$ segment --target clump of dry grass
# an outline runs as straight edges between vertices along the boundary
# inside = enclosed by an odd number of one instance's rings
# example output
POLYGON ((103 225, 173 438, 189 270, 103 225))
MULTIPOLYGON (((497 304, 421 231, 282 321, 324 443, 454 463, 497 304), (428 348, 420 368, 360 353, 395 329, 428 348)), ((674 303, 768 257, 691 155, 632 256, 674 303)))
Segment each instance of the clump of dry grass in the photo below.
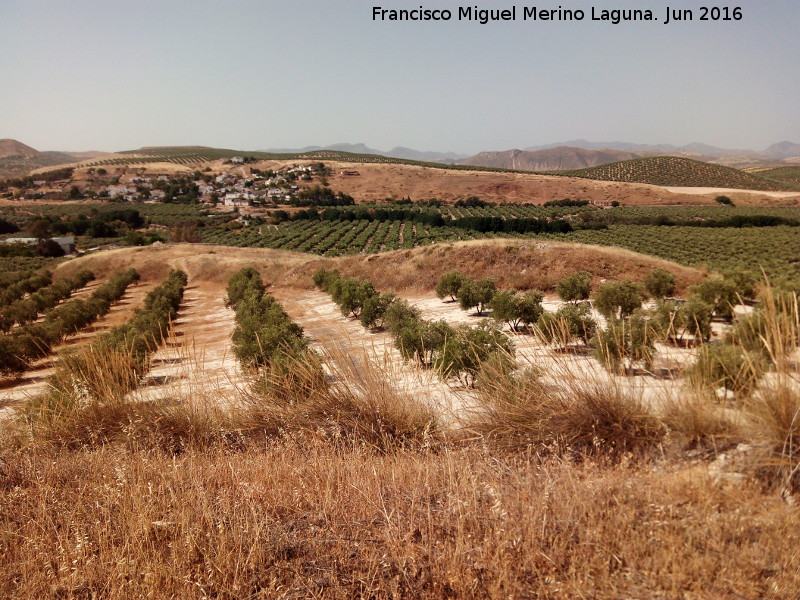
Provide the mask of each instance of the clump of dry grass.
POLYGON ((758 474, 768 485, 778 487, 790 492, 800 490, 800 380, 797 369, 797 355, 800 344, 800 311, 797 295, 792 293, 779 294, 768 284, 761 289, 762 312, 759 320, 751 319, 753 327, 740 334, 751 353, 761 353, 774 367, 752 396, 745 400, 743 408, 750 422, 752 438, 762 451, 755 459, 755 466, 758 474))
POLYGON ((243 429, 260 436, 292 433, 318 437, 344 445, 364 445, 380 451, 388 451, 400 448, 422 448, 437 445, 441 437, 441 428, 434 410, 422 401, 399 391, 389 384, 388 365, 380 365, 365 353, 361 356, 349 355, 340 350, 333 350, 323 358, 328 373, 324 372, 322 356, 311 352, 271 365, 263 374, 259 385, 244 401, 237 419, 241 419, 243 429))
POLYGON ((478 395, 479 407, 467 421, 466 429, 500 447, 511 449, 531 448, 536 451, 568 452, 591 455, 619 456, 624 453, 640 453, 654 448, 663 441, 666 431, 659 419, 640 400, 609 380, 580 378, 566 371, 558 375, 558 384, 542 382, 537 372, 529 370, 516 376, 502 373, 484 375, 483 384, 478 395))
POLYGON ((752 436, 762 450, 755 458, 753 466, 760 477, 769 485, 790 493, 800 490, 800 380, 789 381, 783 380, 766 389, 762 389, 747 402, 745 409, 750 419, 752 436))
POLYGON ((660 414, 661 420, 678 438, 682 447, 686 449, 705 449, 714 452, 722 450, 744 439, 741 416, 720 405, 715 395, 687 388, 681 396, 668 398, 660 414))
POLYGON ((230 444, 235 436, 232 432, 229 416, 218 406, 199 398, 188 401, 174 398, 144 399, 133 392, 138 382, 135 360, 130 350, 101 349, 90 346, 78 354, 64 357, 48 383, 48 390, 22 408, 10 429, 17 445, 47 445, 71 449, 84 449, 113 444, 121 444, 130 448, 160 449, 173 453, 181 452, 189 448, 207 448, 219 444, 230 444))

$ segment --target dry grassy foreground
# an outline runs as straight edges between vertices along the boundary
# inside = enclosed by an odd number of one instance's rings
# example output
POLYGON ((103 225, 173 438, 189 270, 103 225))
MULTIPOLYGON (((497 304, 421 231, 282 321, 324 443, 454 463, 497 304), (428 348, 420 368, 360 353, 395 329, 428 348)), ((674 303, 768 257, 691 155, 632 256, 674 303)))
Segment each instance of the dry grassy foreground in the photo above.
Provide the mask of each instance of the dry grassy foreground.
POLYGON ((54 454, 35 451, 3 457, 0 593, 4 598, 577 598, 795 598, 800 587, 798 514, 776 496, 765 496, 748 483, 715 484, 702 472, 540 461, 530 457, 502 458, 473 449, 380 454, 364 449, 334 449, 330 445, 287 441, 241 452, 188 452, 180 456, 110 447, 89 451, 54 454))

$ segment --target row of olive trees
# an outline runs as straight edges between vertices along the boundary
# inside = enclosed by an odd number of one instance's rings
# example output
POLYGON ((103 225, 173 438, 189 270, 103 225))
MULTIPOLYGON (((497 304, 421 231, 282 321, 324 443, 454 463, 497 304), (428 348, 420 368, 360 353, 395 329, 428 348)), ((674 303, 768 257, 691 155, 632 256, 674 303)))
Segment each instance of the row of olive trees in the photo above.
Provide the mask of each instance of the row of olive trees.
POLYGON ((232 337, 234 354, 245 368, 256 369, 270 366, 277 361, 299 357, 307 349, 308 343, 302 328, 294 322, 275 299, 265 291, 265 286, 258 271, 251 267, 246 267, 232 276, 227 287, 226 305, 234 309, 236 314, 235 320, 236 324, 232 337))
POLYGON ((12 327, 34 321, 41 314, 55 307, 58 303, 71 296, 73 292, 83 287, 95 278, 94 274, 88 270, 82 270, 74 276, 60 279, 49 285, 41 288, 27 296, 17 300, 0 309, 0 331, 7 333, 12 327))
POLYGON ((487 320, 473 327, 463 325, 454 327, 442 320, 433 322, 423 319, 418 309, 391 293, 378 294, 371 282, 341 277, 338 272, 321 269, 314 274, 314 282, 322 290, 328 292, 340 308, 343 315, 358 317, 363 325, 370 328, 384 328, 392 334, 395 345, 405 360, 413 360, 423 367, 432 368, 445 380, 456 376, 462 384, 473 388, 484 363, 490 359, 508 365, 513 354, 513 347, 507 336, 503 334, 498 325, 487 320))
POLYGON ((52 274, 46 270, 38 270, 10 284, 0 292, 0 307, 6 306, 17 300, 21 299, 27 294, 31 294, 43 287, 50 285, 52 282, 52 274))
POLYGON ((640 284, 629 280, 603 283, 592 293, 592 278, 589 272, 578 272, 558 282, 557 293, 564 303, 555 313, 545 312, 541 306, 542 293, 534 290, 521 295, 513 290, 497 290, 492 279, 487 278, 477 282, 456 271, 448 272, 440 278, 436 289, 437 297, 458 300, 462 309, 478 308, 479 315, 486 306, 492 309, 492 315, 496 320, 507 323, 513 330, 531 329, 546 343, 555 344, 565 349, 577 341, 593 348, 595 356, 612 371, 631 373, 638 365, 650 370, 655 354, 656 342, 684 343, 686 335, 695 343, 708 341, 711 336, 711 321, 713 316, 729 320, 733 317, 733 306, 745 299, 753 299, 755 292, 754 281, 744 273, 736 272, 708 279, 691 288, 688 302, 670 298, 676 290, 676 276, 664 269, 653 269, 640 284), (591 315, 590 296, 594 307, 605 318, 606 324, 602 329, 591 315), (654 307, 642 308, 648 298, 655 299, 654 307))
POLYGON ((0 375, 17 375, 27 370, 30 366, 31 361, 41 358, 50 353, 53 346, 60 342, 67 336, 87 326, 108 312, 112 304, 121 298, 130 284, 139 280, 139 273, 134 269, 130 269, 112 277, 93 291, 89 298, 79 298, 70 300, 49 311, 41 323, 30 323, 14 329, 10 334, 0 336, 0 375))
POLYGON ((141 309, 136 310, 129 320, 96 339, 93 343, 94 348, 111 350, 122 353, 131 359, 133 372, 137 375, 149 369, 149 357, 161 344, 168 334, 172 321, 176 318, 188 279, 187 275, 183 270, 173 269, 162 283, 147 294, 141 309))

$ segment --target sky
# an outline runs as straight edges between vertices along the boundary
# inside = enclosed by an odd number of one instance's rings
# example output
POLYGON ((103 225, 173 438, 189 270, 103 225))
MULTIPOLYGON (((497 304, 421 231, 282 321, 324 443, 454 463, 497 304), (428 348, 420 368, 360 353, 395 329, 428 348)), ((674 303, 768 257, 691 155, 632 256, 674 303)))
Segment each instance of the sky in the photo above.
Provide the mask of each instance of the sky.
POLYGON ((800 0, 736 0, 729 4, 696 0, 590 1, 572 0, 544 3, 371 0, 0 0, 0 138, 14 138, 39 150, 112 151, 163 145, 199 145, 247 150, 361 142, 383 151, 400 145, 420 150, 463 153, 520 148, 574 139, 683 145, 696 141, 727 148, 761 149, 783 139, 800 143, 800 0), (454 14, 449 21, 383 21, 372 19, 374 6, 386 9, 448 9, 454 14), (516 8, 516 21, 477 22, 458 19, 458 6, 493 10, 516 8), (584 10, 583 21, 523 21, 523 8, 584 10), (591 10, 651 9, 657 21, 593 21, 591 10), (700 6, 741 8, 741 20, 700 21, 700 6), (664 23, 668 8, 692 11, 694 20, 664 23))

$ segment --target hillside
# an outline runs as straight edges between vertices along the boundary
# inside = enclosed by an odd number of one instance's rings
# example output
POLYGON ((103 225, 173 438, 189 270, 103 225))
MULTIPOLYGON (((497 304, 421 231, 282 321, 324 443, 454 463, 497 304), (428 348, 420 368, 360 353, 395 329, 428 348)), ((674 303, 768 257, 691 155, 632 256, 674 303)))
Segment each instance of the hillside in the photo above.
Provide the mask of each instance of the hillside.
POLYGON ((784 185, 789 189, 800 190, 800 166, 787 166, 768 169, 755 170, 751 172, 761 178, 777 182, 782 185, 784 185))
MULTIPOLYGON (((331 167, 335 174, 328 180, 332 189, 352 195, 360 201, 381 201, 393 196, 417 199, 438 198, 448 203, 475 195, 484 200, 501 203, 540 203, 567 198, 579 198, 602 204, 617 201, 625 205, 713 204, 720 191, 712 189, 697 190, 688 188, 671 190, 645 184, 584 179, 580 177, 524 172, 447 169, 431 166, 401 164, 361 163, 356 168, 360 176, 341 176, 340 171, 354 168, 351 163, 325 159, 325 164, 331 167)), ((725 191, 739 205, 791 204, 800 198, 798 193, 779 192, 759 193, 725 191)), ((297 160, 265 161, 261 168, 276 168, 286 165, 297 164, 297 160)), ((765 189, 764 180, 750 176, 759 189, 765 189)))
POLYGON ((640 183, 663 186, 747 189, 752 190, 784 190, 785 186, 739 170, 680 157, 665 156, 640 158, 584 169, 561 171, 562 175, 609 181, 640 183))
MULTIPOLYGON (((481 316, 433 293, 434 275, 457 268, 473 276, 498 275, 500 285, 523 289, 588 267, 595 279, 639 278, 657 265, 675 273, 681 288, 701 280, 703 273, 631 253, 553 243, 519 245, 497 240, 327 260, 286 252, 180 244, 97 252, 62 263, 54 270, 57 278, 88 267, 99 279, 76 294, 76 313, 109 275, 134 266, 141 278, 121 291, 106 314, 0 385, 3 427, 0 431, 0 543, 4 549, 0 588, 2 598, 274 598, 356 598, 663 598, 681 591, 694 598, 793 598, 800 583, 796 562, 798 495, 796 393, 773 382, 792 381, 791 365, 764 375, 758 394, 737 395, 738 403, 709 401, 711 391, 687 376, 703 349, 664 341, 644 369, 605 369, 585 339, 566 346, 539 333, 484 322, 481 316), (460 351, 451 341, 467 334, 496 337, 509 351, 476 358, 480 371, 473 385, 408 353, 391 327, 368 328, 326 290, 312 287, 311 275, 320 266, 371 279, 378 290, 397 292, 409 340, 420 339, 420 331, 443 332, 431 352, 460 351), (276 350, 288 333, 299 347, 292 353, 276 350), (244 361, 248 356, 267 357, 259 369, 244 361), (166 332, 145 338, 152 322, 166 332)), ((548 292, 540 304, 543 322, 574 310, 548 292)), ((796 344, 797 313, 780 322, 796 344)))
POLYGON ((578 169, 641 157, 642 153, 608 149, 589 150, 576 147, 561 146, 551 149, 546 149, 535 151, 526 151, 515 149, 502 152, 483 152, 464 160, 459 164, 517 170, 540 171, 553 171, 578 169))
POLYGON ((800 144, 787 141, 783 141, 772 145, 765 149, 764 153, 768 158, 782 159, 794 157, 800 157, 800 144))
POLYGON ((85 268, 102 278, 133 266, 148 279, 164 278, 171 267, 185 270, 191 278, 212 285, 224 285, 236 271, 250 264, 256 264, 271 285, 307 289, 312 288, 311 276, 321 266, 338 269, 345 275, 371 279, 381 288, 409 292, 433 292, 440 275, 456 266, 475 278, 490 276, 496 277, 499 287, 512 286, 524 289, 539 287, 546 289, 554 288, 559 280, 578 270, 590 271, 596 281, 641 278, 654 268, 666 268, 676 275, 680 292, 704 279, 704 272, 654 257, 618 248, 548 241, 535 243, 512 240, 478 240, 451 244, 442 244, 370 255, 324 258, 315 255, 260 248, 235 248, 222 246, 185 244, 127 248, 91 254, 58 266, 58 276, 70 276, 85 268))
POLYGON ((16 140, 3 138, 0 142, 0 178, 20 177, 27 175, 32 171, 39 169, 74 163, 89 159, 94 159, 103 154, 102 152, 65 152, 49 151, 41 152, 16 140))
POLYGON ((13 156, 18 156, 22 158, 34 158, 42 154, 33 148, 13 139, 0 139, 0 158, 3 158, 13 156))

